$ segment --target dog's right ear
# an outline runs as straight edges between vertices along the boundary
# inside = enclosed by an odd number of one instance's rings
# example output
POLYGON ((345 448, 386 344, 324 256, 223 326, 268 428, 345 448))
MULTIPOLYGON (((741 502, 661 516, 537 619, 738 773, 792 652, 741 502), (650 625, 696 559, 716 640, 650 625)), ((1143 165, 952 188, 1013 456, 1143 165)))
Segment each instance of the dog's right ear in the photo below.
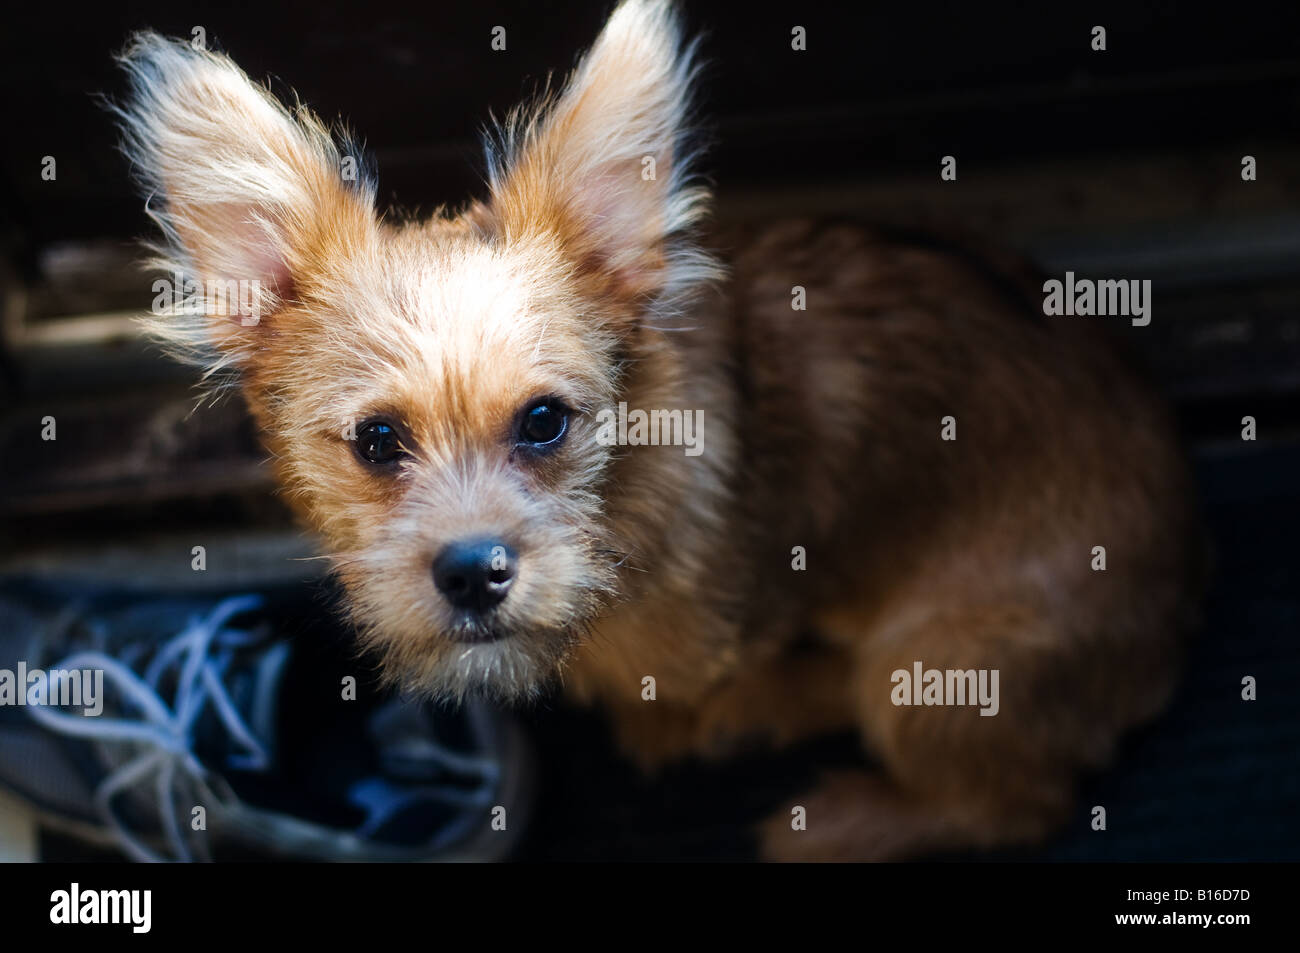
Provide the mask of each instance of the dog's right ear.
POLYGON ((273 319, 286 303, 311 297, 333 253, 362 245, 375 228, 372 185, 357 170, 361 157, 342 157, 325 126, 303 106, 292 115, 267 91, 253 83, 228 57, 193 48, 189 43, 145 32, 134 37, 118 59, 131 79, 128 101, 112 108, 122 124, 125 150, 146 192, 149 211, 166 235, 158 264, 183 276, 191 290, 185 311, 203 313, 203 328, 187 328, 174 317, 175 327, 159 327, 160 334, 205 350, 215 344, 221 363, 243 364, 261 346, 256 326, 273 319))

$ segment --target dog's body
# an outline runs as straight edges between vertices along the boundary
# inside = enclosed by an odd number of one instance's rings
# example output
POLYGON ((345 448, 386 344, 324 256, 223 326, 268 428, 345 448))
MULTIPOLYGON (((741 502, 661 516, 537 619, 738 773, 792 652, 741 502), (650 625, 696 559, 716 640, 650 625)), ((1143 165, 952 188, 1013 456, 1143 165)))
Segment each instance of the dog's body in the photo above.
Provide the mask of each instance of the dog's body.
POLYGON ((680 337, 683 390, 670 404, 711 409, 710 449, 692 481, 678 456, 655 479, 661 508, 645 519, 636 489, 627 503, 634 551, 650 554, 638 594, 599 623, 601 638, 578 648, 569 682, 613 710, 627 750, 650 763, 688 753, 721 754, 756 738, 779 744, 855 724, 898 788, 865 777, 837 777, 803 806, 821 823, 793 832, 788 815, 776 817, 766 832, 771 855, 815 858, 900 856, 923 848, 1033 840, 1064 818, 1077 774, 1105 763, 1123 729, 1156 714, 1167 701, 1203 560, 1189 488, 1163 412, 1086 322, 1044 319, 1039 301, 1018 295, 1017 274, 955 254, 875 236, 859 227, 791 222, 740 236, 726 295, 694 318, 717 335, 680 337), (891 676, 919 662, 927 669, 999 670, 1003 697, 996 717, 981 717, 974 707, 895 706, 891 676), (647 704, 637 690, 645 674, 655 675, 657 700, 647 704), (790 288, 805 287, 809 311, 792 314, 790 288), (942 440, 943 418, 954 417, 956 440, 942 440), (1093 546, 1106 548, 1106 569, 1098 571, 1093 546), (673 572, 679 553, 690 554, 685 573, 673 572))
POLYGON ((686 754, 720 754, 755 736, 777 744, 855 724, 886 773, 836 776, 805 800, 808 830, 793 830, 784 809, 765 830, 770 857, 898 857, 929 849, 1033 840, 1064 819, 1078 774, 1105 761, 1123 730, 1158 712, 1170 693, 1201 558, 1187 478, 1162 411, 1081 318, 1045 318, 1013 273, 841 224, 787 223, 729 237, 728 278, 692 236, 708 195, 691 183, 680 137, 692 67, 665 5, 637 0, 621 7, 562 95, 510 124, 489 199, 456 218, 399 226, 379 222, 366 184, 339 181, 340 152, 308 114, 292 119, 226 60, 145 35, 126 54, 136 93, 123 113, 130 151, 151 189, 165 196, 166 261, 203 280, 254 277, 262 290, 238 321, 209 313, 194 330, 211 365, 234 365, 291 501, 327 542, 364 640, 405 684, 453 696, 471 689, 526 697, 559 674, 572 695, 607 707, 628 753, 647 765, 686 754), (594 418, 619 402, 631 408, 691 411, 703 421, 701 454, 676 446, 607 446, 594 418), (896 673, 924 669, 997 671, 1002 694, 993 718, 968 705, 896 705, 896 673))

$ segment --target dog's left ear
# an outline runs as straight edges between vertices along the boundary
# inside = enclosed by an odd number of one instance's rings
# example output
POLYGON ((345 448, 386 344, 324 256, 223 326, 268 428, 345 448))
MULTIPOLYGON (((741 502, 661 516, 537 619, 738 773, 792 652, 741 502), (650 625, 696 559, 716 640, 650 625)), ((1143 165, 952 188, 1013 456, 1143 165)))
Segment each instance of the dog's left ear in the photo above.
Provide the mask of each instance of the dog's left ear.
POLYGON ((492 166, 491 227, 504 242, 559 242, 562 251, 584 277, 595 279, 605 292, 629 299, 670 296, 717 276, 717 264, 689 242, 689 231, 707 211, 708 191, 690 181, 689 157, 683 138, 694 69, 691 47, 684 47, 674 7, 664 0, 625 0, 614 12, 603 31, 557 97, 517 112, 502 130, 504 153, 492 166))

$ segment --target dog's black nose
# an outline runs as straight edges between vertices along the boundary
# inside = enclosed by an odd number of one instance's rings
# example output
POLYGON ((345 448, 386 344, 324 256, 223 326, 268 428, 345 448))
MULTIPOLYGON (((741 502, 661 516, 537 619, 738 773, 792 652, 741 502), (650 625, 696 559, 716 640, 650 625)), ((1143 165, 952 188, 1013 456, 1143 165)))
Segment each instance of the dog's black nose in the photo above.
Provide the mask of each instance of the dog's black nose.
POLYGON ((482 539, 450 543, 440 552, 433 562, 433 577, 437 587, 455 608, 483 612, 498 604, 505 598, 517 572, 517 555, 512 548, 499 540, 482 539))

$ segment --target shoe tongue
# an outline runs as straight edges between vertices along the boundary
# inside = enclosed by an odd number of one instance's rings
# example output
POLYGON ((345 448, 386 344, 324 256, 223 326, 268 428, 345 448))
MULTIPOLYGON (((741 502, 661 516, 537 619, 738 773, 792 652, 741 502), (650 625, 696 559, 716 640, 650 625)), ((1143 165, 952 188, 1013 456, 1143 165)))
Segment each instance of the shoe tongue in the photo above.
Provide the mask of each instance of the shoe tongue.
POLYGON ((441 750, 431 736, 431 724, 422 705, 398 698, 386 702, 369 718, 368 733, 381 772, 395 781, 425 782, 437 779, 444 771, 440 756, 441 750))
POLYGON ((348 801, 366 814, 356 833, 363 838, 400 844, 420 843, 437 849, 464 836, 466 825, 475 822, 475 809, 484 809, 495 787, 495 763, 478 752, 463 749, 466 730, 438 732, 464 721, 464 711, 453 717, 432 718, 426 705, 399 696, 380 706, 368 719, 367 732, 376 761, 376 774, 358 779, 348 789, 348 801))

